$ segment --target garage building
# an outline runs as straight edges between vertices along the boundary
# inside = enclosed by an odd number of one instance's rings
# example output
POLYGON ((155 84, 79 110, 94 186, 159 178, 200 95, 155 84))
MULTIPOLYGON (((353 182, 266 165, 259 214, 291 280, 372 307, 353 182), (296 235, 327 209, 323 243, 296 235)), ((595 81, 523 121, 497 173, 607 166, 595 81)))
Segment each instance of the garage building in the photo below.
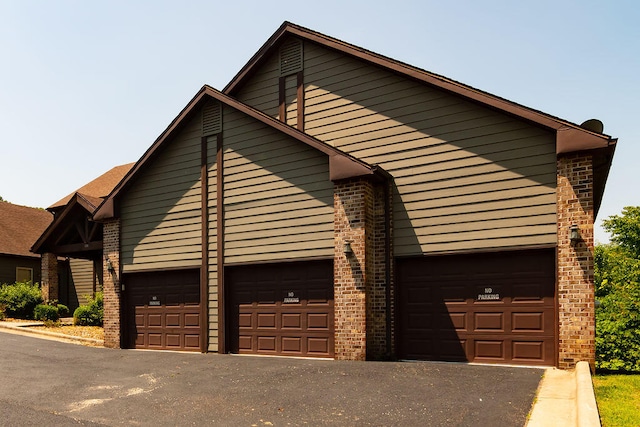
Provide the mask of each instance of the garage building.
POLYGON ((172 349, 191 351, 333 358, 352 360, 396 358, 572 367, 579 360, 594 362, 593 224, 603 193, 616 142, 593 120, 580 126, 285 21, 221 92, 204 85, 95 211, 92 219, 103 224, 103 257, 105 308, 105 345, 112 347, 172 349))

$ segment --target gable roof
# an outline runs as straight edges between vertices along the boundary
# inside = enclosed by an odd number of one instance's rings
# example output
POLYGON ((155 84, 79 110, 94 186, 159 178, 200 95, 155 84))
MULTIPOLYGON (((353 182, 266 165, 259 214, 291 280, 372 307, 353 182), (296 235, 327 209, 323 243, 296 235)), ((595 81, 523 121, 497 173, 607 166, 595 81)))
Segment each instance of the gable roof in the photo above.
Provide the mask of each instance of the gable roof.
POLYGON ((32 241, 32 245, 30 249, 33 253, 42 253, 46 252, 46 246, 50 244, 49 239, 61 232, 67 219, 78 206, 86 211, 88 215, 92 214, 103 199, 88 200, 84 195, 77 192, 76 191, 67 202, 60 210, 58 210, 54 218, 35 240, 32 241))
POLYGON ((556 150, 557 154, 603 148, 615 144, 617 140, 605 134, 595 132, 582 128, 578 125, 491 94, 442 76, 407 64, 286 21, 280 27, 236 75, 223 90, 224 93, 234 96, 242 85, 247 81, 266 59, 274 53, 288 36, 293 36, 319 44, 330 49, 335 50, 409 78, 438 88, 465 98, 469 100, 522 119, 540 126, 557 132, 556 150))
POLYGON ((51 213, 45 210, 12 204, 4 201, 0 201, 0 254, 35 257, 36 255, 30 252, 31 246, 52 221, 53 217, 51 213))
POLYGON ((134 163, 130 163, 124 165, 116 166, 58 201, 47 208, 49 211, 56 211, 60 210, 66 206, 76 194, 81 195, 84 200, 89 203, 95 208, 101 204, 103 200, 123 178, 129 170, 133 167, 134 163))
POLYGON ((130 184, 134 178, 148 163, 156 154, 182 127, 208 99, 214 99, 251 117, 274 129, 295 139, 329 156, 329 171, 331 180, 343 179, 360 176, 385 177, 385 172, 378 167, 370 165, 332 146, 277 120, 270 116, 239 101, 205 84, 180 113, 157 139, 126 175, 115 187, 111 193, 98 208, 94 214, 94 220, 98 221, 112 218, 115 214, 115 200, 130 184))

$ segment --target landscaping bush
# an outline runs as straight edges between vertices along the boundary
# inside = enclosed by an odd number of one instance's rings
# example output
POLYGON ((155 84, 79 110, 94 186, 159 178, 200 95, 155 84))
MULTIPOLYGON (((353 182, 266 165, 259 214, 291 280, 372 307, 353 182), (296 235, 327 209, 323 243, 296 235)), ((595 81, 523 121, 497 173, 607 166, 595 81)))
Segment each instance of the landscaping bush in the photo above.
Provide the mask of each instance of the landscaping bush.
POLYGON ((60 318, 58 307, 52 305, 40 304, 35 307, 34 312, 34 319, 42 321, 56 321, 60 318))
POLYGON ((66 305, 57 303, 56 306, 58 310, 59 317, 61 318, 68 317, 70 313, 69 309, 66 305))
POLYGON ((74 324, 82 326, 102 326, 103 322, 103 297, 102 293, 96 293, 95 298, 87 297, 87 305, 82 305, 74 311, 74 324))
POLYGON ((11 285, 4 284, 0 288, 0 305, 5 306, 5 316, 23 319, 28 319, 33 317, 35 307, 43 302, 40 288, 38 284, 33 284, 30 282, 18 282, 11 285))
POLYGON ((5 306, 2 304, 0 304, 0 321, 4 320, 6 316, 5 313, 5 306))

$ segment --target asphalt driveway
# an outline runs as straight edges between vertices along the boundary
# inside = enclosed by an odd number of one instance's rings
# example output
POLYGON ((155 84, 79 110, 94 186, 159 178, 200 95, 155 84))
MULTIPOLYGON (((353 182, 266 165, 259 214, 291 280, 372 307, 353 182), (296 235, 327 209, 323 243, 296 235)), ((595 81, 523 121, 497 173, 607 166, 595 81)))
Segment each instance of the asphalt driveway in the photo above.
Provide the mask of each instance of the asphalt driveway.
POLYGON ((86 347, 8 333, 0 330, 0 425, 142 425, 299 426, 303 425, 384 426, 523 426, 544 370, 535 369, 420 362, 352 362, 123 350, 86 347))

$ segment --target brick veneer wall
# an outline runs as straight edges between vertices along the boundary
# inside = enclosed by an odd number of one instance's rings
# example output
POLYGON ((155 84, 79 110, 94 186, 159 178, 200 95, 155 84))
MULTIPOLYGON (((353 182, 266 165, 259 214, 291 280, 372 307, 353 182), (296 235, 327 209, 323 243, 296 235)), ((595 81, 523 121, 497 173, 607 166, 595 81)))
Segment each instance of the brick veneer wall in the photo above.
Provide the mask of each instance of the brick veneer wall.
POLYGON ((334 328, 335 358, 339 360, 366 360, 366 325, 367 321, 366 290, 368 274, 373 266, 373 260, 369 258, 371 250, 366 247, 372 245, 373 239, 371 233, 373 214, 373 185, 365 180, 351 179, 335 183, 334 189, 334 328), (353 251, 352 255, 345 254, 343 250, 345 242, 349 242, 353 251))
POLYGON ((50 253, 45 253, 41 255, 41 289, 43 300, 58 300, 59 297, 58 263, 56 254, 50 253))
POLYGON ((594 260, 593 256, 594 242, 593 225, 594 221, 593 198, 593 177, 592 156, 578 153, 558 156, 557 169, 558 281, 557 286, 559 333, 559 367, 564 369, 573 368, 578 361, 587 361, 593 368, 595 361, 595 308, 594 285, 594 260), (570 229, 571 225, 578 225, 581 239, 573 244, 570 240, 570 229))
POLYGON ((104 223, 103 234, 103 286, 104 308, 104 343, 105 347, 116 348, 121 348, 121 308, 120 265, 120 220, 115 220, 104 223), (109 272, 107 268, 107 256, 111 263, 114 269, 113 273, 109 272))

